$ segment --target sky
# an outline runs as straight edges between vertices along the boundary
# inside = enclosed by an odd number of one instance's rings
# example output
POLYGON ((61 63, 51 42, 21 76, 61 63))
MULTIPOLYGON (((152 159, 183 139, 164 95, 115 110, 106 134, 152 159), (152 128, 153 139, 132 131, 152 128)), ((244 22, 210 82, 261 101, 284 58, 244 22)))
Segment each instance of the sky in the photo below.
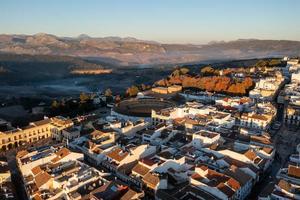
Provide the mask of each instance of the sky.
POLYGON ((252 38, 261 39, 271 39, 300 40, 300 0, 0 0, 0 34, 28 34, 45 33, 54 34, 60 36, 77 36, 81 34, 86 34, 95 37, 105 37, 109 36, 130 37, 146 40, 153 40, 165 43, 191 43, 200 44, 212 41, 227 41, 239 39, 248 39, 252 38))

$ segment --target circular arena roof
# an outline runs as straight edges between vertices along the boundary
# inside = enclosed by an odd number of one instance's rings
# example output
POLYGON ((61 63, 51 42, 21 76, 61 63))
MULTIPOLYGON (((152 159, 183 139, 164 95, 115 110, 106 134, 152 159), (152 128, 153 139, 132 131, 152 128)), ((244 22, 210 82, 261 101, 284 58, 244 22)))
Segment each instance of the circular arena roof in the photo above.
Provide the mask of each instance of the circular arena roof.
POLYGON ((125 100, 116 105, 113 109, 116 112, 125 115, 137 117, 150 117, 151 115, 151 110, 155 110, 157 111, 166 108, 171 107, 175 105, 173 102, 164 100, 157 99, 153 99, 145 98, 146 99, 140 98, 142 99, 135 99, 125 100))

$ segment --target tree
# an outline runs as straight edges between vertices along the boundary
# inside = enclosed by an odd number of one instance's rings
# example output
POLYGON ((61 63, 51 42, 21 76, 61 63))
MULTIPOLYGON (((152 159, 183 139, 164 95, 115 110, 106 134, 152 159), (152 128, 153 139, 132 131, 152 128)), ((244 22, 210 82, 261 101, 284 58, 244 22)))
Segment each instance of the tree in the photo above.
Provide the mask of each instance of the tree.
POLYGON ((126 95, 130 97, 136 96, 139 91, 138 87, 136 86, 133 86, 129 87, 126 91, 126 95))
POLYGON ((182 67, 184 68, 178 68, 172 72, 173 73, 169 76, 172 77, 178 77, 182 75, 186 75, 189 71, 189 69, 187 68, 182 67))
POLYGON ((247 77, 242 81, 244 82, 242 82, 245 88, 248 89, 254 85, 254 83, 252 79, 253 78, 247 77))
POLYGON ((189 69, 187 68, 180 68, 180 74, 183 75, 187 74, 189 71, 189 69))
POLYGON ((57 109, 59 106, 59 104, 57 100, 54 100, 51 105, 51 106, 53 109, 57 109))
POLYGON ((267 61, 263 60, 259 60, 255 65, 257 67, 261 68, 268 67, 269 63, 267 61))
POLYGON ((226 91, 229 86, 230 82, 231 81, 229 77, 223 76, 221 77, 219 77, 214 90, 218 92, 222 92, 226 91))
POLYGON ((240 94, 244 95, 246 92, 246 90, 243 84, 239 83, 234 84, 230 85, 229 89, 228 87, 228 92, 232 94, 240 94))
POLYGON ((160 80, 155 82, 155 85, 159 86, 164 87, 169 85, 168 80, 164 79, 162 79, 160 80))
POLYGON ((180 76, 180 71, 181 70, 178 69, 174 70, 170 76, 171 77, 176 77, 180 76))
POLYGON ((269 63, 270 66, 277 66, 281 65, 281 61, 278 59, 272 59, 269 63))
POLYGON ((147 88, 148 87, 144 84, 140 84, 142 85, 140 86, 142 91, 145 91, 147 88))
POLYGON ((83 103, 84 103, 90 99, 90 97, 86 94, 82 92, 80 95, 80 102, 83 103))
POLYGON ((201 74, 206 76, 207 75, 214 75, 215 74, 215 70, 212 68, 213 67, 209 65, 207 66, 203 68, 202 68, 200 72, 201 72, 201 74))
POLYGON ((110 88, 109 88, 105 90, 105 96, 107 97, 111 97, 112 96, 112 92, 110 88))

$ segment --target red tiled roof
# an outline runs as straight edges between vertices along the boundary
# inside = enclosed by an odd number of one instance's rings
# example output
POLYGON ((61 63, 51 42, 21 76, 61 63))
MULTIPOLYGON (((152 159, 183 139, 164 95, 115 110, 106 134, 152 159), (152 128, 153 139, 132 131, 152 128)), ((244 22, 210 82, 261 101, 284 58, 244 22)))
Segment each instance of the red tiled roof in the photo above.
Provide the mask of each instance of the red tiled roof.
POLYGON ((237 190, 241 187, 240 183, 236 180, 232 178, 231 178, 227 181, 227 185, 228 185, 236 191, 237 190))
POLYGON ((31 170, 34 176, 35 176, 43 171, 42 170, 40 167, 41 166, 37 166, 31 169, 31 170))
POLYGON ((116 148, 111 151, 107 153, 107 156, 114 160, 118 161, 119 162, 123 160, 129 153, 127 152, 122 152, 124 151, 120 148, 118 147, 116 148))
POLYGON ((235 193, 231 188, 227 186, 223 183, 220 183, 217 187, 220 191, 224 193, 228 198, 232 197, 235 193))
POLYGON ((158 176, 149 172, 143 177, 143 181, 147 184, 146 185, 149 187, 153 189, 155 189, 160 180, 158 176))
POLYGON ((131 189, 130 189, 119 199, 122 200, 132 200, 138 193, 131 189))
POLYGON ((142 161, 141 162, 148 166, 154 166, 152 165, 156 164, 156 162, 148 158, 144 158, 140 160, 142 161))
POLYGON ((300 178, 300 167, 295 166, 291 165, 289 165, 288 168, 288 175, 295 177, 300 178))
POLYGON ((250 160, 254 161, 254 160, 257 156, 255 152, 254 151, 249 149, 248 151, 244 153, 244 157, 245 156, 250 160))
POLYGON ((271 140, 267 138, 262 136, 250 136, 250 140, 256 142, 264 144, 270 144, 273 142, 269 141, 271 140))
POLYGON ((43 200, 39 194, 35 194, 33 197, 33 200, 43 200))
POLYGON ((71 153, 70 152, 67 148, 63 148, 61 149, 57 152, 55 153, 56 155, 56 157, 51 160, 53 163, 57 162, 71 153))
POLYGON ((39 188, 46 183, 52 178, 47 172, 41 172, 43 173, 39 173, 35 178, 35 182, 38 188, 39 188))
POLYGON ((136 164, 132 170, 134 172, 142 176, 146 175, 150 170, 150 169, 146 167, 141 164, 137 163, 139 164, 136 164))
POLYGON ((191 177, 192 178, 198 181, 201 181, 204 177, 203 178, 200 174, 196 173, 193 173, 191 177))
POLYGON ((93 138, 91 139, 97 139, 106 133, 103 132, 98 130, 94 130, 91 134, 90 132, 90 136, 93 138))

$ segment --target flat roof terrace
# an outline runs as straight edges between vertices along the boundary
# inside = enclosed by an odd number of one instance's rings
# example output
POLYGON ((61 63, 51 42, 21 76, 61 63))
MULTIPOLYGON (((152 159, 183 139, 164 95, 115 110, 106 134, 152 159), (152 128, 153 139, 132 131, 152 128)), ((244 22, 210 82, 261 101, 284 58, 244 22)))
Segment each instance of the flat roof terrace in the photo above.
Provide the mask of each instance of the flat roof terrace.
POLYGON ((219 135, 218 133, 211 132, 205 131, 201 131, 197 133, 195 133, 204 137, 211 138, 213 138, 219 135))

